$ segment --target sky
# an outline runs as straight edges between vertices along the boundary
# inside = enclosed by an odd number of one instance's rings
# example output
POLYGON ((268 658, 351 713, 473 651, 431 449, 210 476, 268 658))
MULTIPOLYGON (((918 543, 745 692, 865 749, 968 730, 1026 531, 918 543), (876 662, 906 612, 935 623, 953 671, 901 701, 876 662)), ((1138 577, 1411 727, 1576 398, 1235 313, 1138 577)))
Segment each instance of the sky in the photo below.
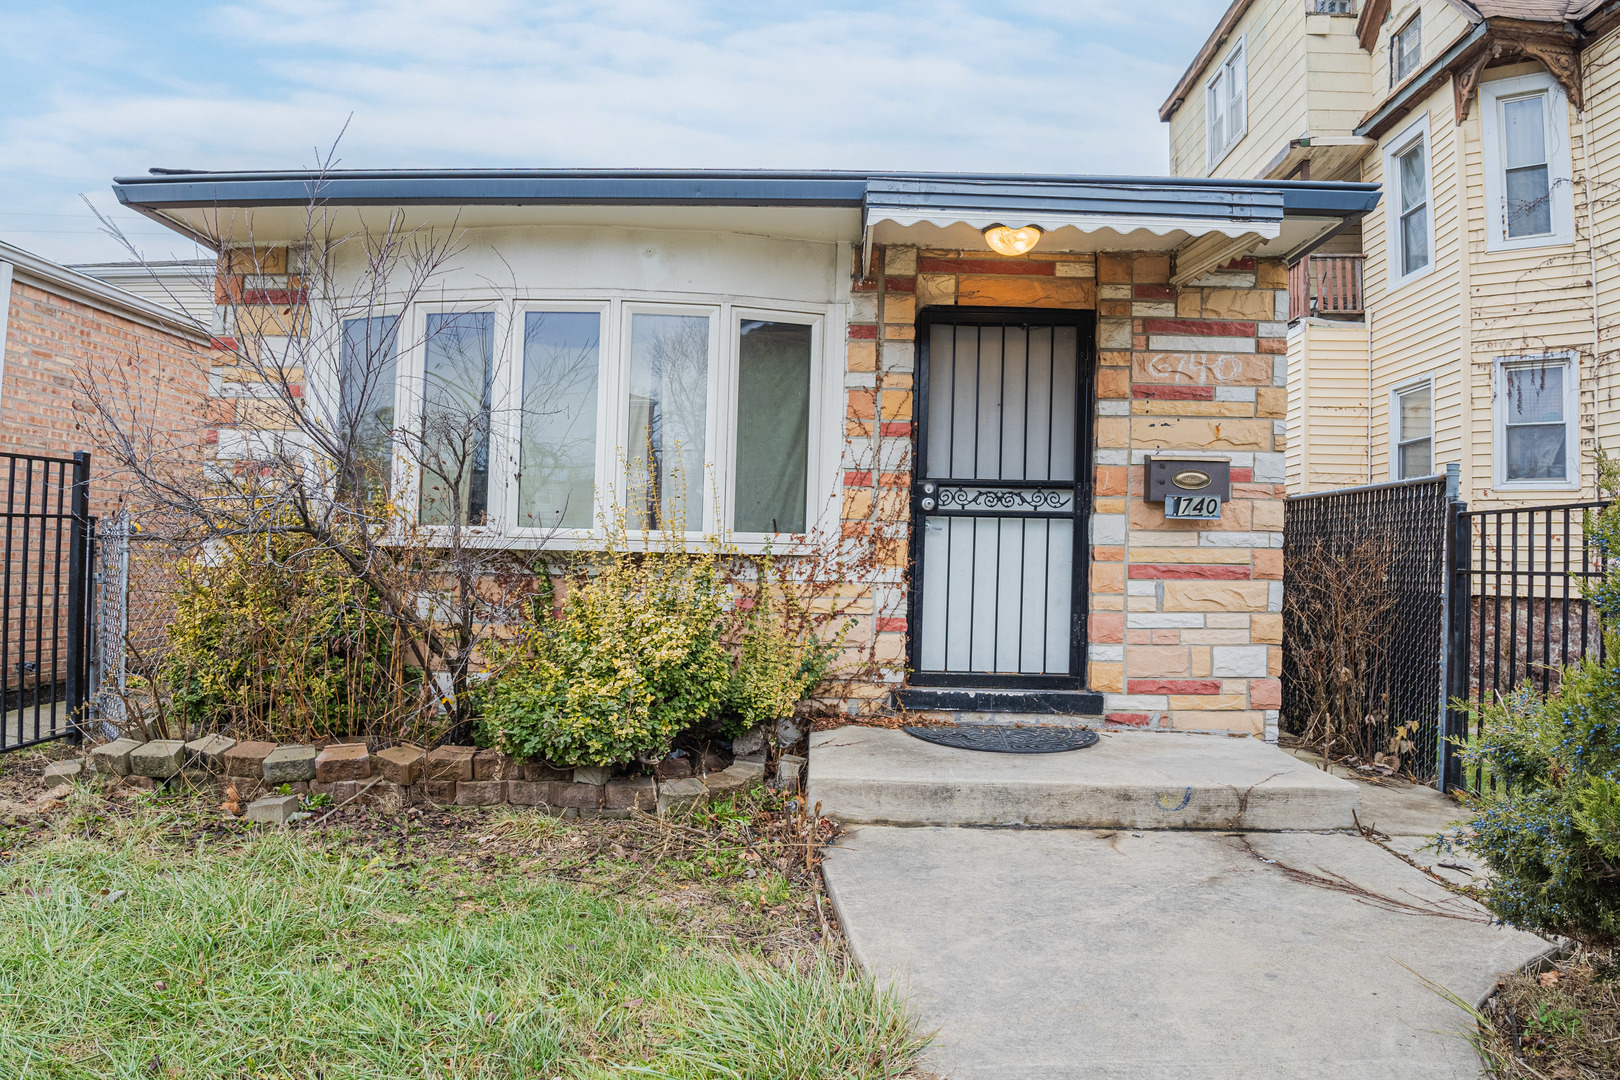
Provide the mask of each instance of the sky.
POLYGON ((117 261, 133 257, 102 230, 84 199, 112 218, 146 259, 196 257, 196 248, 164 227, 116 207, 109 181, 155 167, 209 169, 307 169, 329 155, 344 168, 503 167, 837 168, 885 170, 1161 174, 1168 168, 1167 129, 1156 112, 1226 6, 1228 0, 1008 0, 854 3, 668 0, 264 0, 248 3, 0 0, 0 239, 61 262, 117 261))

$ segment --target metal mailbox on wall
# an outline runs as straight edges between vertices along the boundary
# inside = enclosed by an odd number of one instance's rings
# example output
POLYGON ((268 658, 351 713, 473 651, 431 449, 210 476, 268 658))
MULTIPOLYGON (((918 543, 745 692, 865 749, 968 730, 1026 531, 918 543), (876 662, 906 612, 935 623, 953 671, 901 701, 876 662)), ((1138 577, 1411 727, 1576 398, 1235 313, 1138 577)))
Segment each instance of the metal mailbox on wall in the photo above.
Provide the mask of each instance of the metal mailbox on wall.
POLYGON ((1146 501, 1165 503, 1165 517, 1174 519, 1219 520, 1223 503, 1230 498, 1230 462, 1226 460, 1202 460, 1181 458, 1149 457, 1146 461, 1146 501))

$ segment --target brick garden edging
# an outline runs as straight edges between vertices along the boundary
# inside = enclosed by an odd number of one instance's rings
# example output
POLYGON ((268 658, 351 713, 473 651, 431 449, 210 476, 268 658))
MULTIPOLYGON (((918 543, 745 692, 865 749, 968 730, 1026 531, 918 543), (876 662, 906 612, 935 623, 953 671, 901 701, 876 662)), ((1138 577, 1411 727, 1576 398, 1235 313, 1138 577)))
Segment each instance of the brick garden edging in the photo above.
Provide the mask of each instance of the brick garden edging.
MULTIPOLYGON (((545 763, 521 762, 495 751, 469 746, 442 746, 426 751, 410 744, 371 751, 364 741, 338 742, 323 747, 236 740, 217 733, 188 742, 124 737, 91 749, 88 762, 61 761, 45 769, 46 787, 86 779, 91 774, 150 789, 162 785, 216 786, 223 792, 232 786, 249 819, 283 823, 308 794, 325 793, 336 806, 353 801, 402 807, 424 804, 473 807, 507 804, 565 816, 627 816, 635 811, 666 813, 689 809, 701 801, 767 782, 764 756, 741 756, 726 768, 694 774, 685 758, 662 761, 651 776, 615 777, 604 767, 558 768, 545 763)), ((802 782, 805 759, 784 754, 772 787, 796 791, 802 782)))

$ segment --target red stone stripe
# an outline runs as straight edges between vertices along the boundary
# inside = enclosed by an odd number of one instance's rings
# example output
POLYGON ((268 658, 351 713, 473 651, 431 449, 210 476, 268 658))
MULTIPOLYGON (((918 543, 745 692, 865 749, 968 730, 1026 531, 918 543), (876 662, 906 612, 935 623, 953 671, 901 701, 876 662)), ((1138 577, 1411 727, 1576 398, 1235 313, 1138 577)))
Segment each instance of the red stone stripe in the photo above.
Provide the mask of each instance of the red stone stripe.
POLYGON ((870 487, 872 482, 872 474, 868 471, 846 471, 844 481, 846 486, 857 487, 870 487))
POLYGON ((1257 324, 1253 322, 1158 318, 1143 319, 1144 333, 1151 334, 1190 336, 1246 337, 1254 337, 1257 331, 1257 324))
POLYGON ((909 436, 911 432, 911 422, 890 421, 881 423, 880 433, 885 436, 909 436))
POLYGON ((1108 723, 1132 726, 1147 726, 1150 720, 1149 714, 1143 713, 1108 713, 1105 718, 1108 723))
POLYGON ((848 335, 850 339, 876 339, 878 335, 876 325, 851 325, 848 329, 848 335))
POLYGON ((1176 298, 1176 291, 1172 286, 1166 285, 1144 284, 1135 284, 1133 288, 1132 299, 1141 300, 1172 301, 1176 298))
POLYGON ((1137 694, 1215 695, 1221 693, 1221 683, 1219 679, 1197 680, 1135 679, 1127 681, 1128 693, 1137 694))
POLYGON ((1195 400, 1212 401, 1214 397, 1214 387, 1186 386, 1139 386, 1133 387, 1133 397, 1139 399, 1162 400, 1195 400))
POLYGON ((1141 580, 1246 580, 1251 577, 1250 568, 1245 566, 1197 564, 1133 564, 1129 570, 1129 578, 1141 580))
POLYGON ((884 279, 884 289, 889 292, 910 293, 915 292, 915 277, 899 277, 891 276, 884 279))
POLYGON ((923 258, 919 261, 919 273, 971 274, 977 275, 992 274, 1004 274, 1026 276, 1055 276, 1055 264, 1047 261, 983 259, 953 259, 923 258))
POLYGON ((907 620, 902 617, 879 617, 876 621, 876 627, 879 632, 904 632, 907 628, 907 620))

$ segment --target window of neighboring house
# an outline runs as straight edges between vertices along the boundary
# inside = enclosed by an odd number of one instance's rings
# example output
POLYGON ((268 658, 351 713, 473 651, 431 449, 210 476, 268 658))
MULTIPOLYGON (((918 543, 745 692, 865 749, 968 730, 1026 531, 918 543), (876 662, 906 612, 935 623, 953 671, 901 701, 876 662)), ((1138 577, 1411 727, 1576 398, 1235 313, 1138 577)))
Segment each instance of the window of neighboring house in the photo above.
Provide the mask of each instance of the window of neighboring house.
POLYGON ((1427 380, 1397 389, 1392 393, 1391 426, 1393 437, 1391 461, 1391 479, 1400 480, 1431 475, 1433 471, 1433 380, 1427 380))
POLYGON ((345 492, 368 494, 389 490, 393 461, 393 437, 396 390, 397 316, 345 320, 342 326, 337 427, 350 452, 350 459, 338 483, 345 492))
POLYGON ((1241 38, 1207 84, 1206 95, 1208 162, 1213 167, 1246 135, 1246 68, 1244 42, 1241 38))
POLYGON ((1421 12, 1414 15, 1400 30, 1392 34, 1390 41, 1390 83, 1392 87, 1398 85, 1418 69, 1421 56, 1421 12))
POLYGON ((1578 414, 1578 371, 1575 357, 1569 353, 1537 357, 1501 359, 1497 364, 1495 413, 1496 427, 1496 487, 1565 488, 1578 486, 1578 451, 1576 421, 1578 414))
POLYGON ((1316 14, 1353 14, 1355 10, 1355 0, 1313 0, 1313 9, 1316 14))
POLYGON ((1537 74, 1483 83, 1480 89, 1486 197, 1489 210, 1487 250, 1497 250, 1574 242, 1569 141, 1566 98, 1548 74, 1537 74))
POLYGON ((1428 123, 1426 113, 1418 122, 1405 130, 1390 146, 1385 155, 1386 185, 1393 190, 1388 212, 1389 274, 1391 287, 1397 287, 1405 281, 1426 271, 1430 266, 1433 235, 1427 145, 1428 123))
POLYGON ((431 313, 426 318, 422 388, 420 467, 420 519, 428 525, 486 525, 489 511, 491 400, 495 328, 492 312, 431 313))

